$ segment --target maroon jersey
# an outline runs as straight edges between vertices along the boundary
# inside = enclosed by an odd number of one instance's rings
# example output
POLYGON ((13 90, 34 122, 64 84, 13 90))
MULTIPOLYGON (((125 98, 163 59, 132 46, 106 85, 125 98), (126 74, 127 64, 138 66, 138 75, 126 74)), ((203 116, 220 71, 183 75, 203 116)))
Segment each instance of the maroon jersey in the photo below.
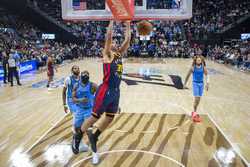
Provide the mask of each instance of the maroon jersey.
POLYGON ((52 61, 48 61, 48 62, 47 66, 48 70, 47 72, 48 76, 53 76, 54 75, 54 71, 53 62, 52 61))
POLYGON ((122 62, 122 58, 120 57, 115 57, 111 63, 104 63, 103 66, 103 72, 104 74, 103 83, 108 85, 109 88, 119 88, 121 82, 123 69, 122 62))

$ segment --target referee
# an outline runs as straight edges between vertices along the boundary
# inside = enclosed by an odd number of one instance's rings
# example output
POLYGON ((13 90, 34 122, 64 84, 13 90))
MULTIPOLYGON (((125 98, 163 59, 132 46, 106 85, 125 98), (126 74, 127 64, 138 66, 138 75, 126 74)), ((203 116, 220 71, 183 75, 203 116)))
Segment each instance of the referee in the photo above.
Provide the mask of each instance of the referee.
POLYGON ((17 81, 17 83, 20 87, 21 86, 20 79, 19 81, 19 76, 17 71, 17 67, 15 57, 13 52, 12 51, 9 55, 8 63, 9 65, 9 71, 11 86, 13 86, 13 77, 14 75, 17 81))

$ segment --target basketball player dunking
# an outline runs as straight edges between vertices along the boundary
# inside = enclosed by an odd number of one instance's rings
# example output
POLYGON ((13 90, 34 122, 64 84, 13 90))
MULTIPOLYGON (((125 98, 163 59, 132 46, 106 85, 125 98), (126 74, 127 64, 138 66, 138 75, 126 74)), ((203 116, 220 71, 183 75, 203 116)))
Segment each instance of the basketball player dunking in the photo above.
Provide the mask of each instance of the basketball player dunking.
POLYGON ((100 135, 108 126, 113 120, 115 115, 119 111, 120 86, 122 75, 123 68, 122 61, 122 56, 127 50, 130 44, 131 35, 130 28, 130 21, 125 22, 126 26, 125 39, 120 48, 112 44, 112 39, 113 21, 111 21, 107 30, 105 47, 102 53, 103 55, 103 70, 104 74, 103 83, 99 87, 96 93, 94 105, 91 117, 86 120, 82 126, 82 132, 87 132, 87 133, 93 154, 92 163, 95 164, 99 164, 99 157, 97 153, 97 146, 96 146, 98 138, 100 135), (107 114, 101 121, 98 125, 98 127, 94 127, 92 130, 88 130, 88 128, 98 121, 103 113, 107 114))
POLYGON ((193 89, 194 103, 193 108, 194 110, 191 115, 192 117, 193 122, 201 122, 201 118, 200 117, 198 113, 197 115, 197 108, 200 102, 201 97, 203 96, 204 82, 204 74, 206 77, 206 89, 208 92, 209 83, 208 70, 207 72, 206 64, 203 56, 195 56, 193 59, 193 61, 192 66, 187 75, 185 81, 184 88, 188 88, 187 87, 186 85, 191 74, 193 74, 193 89))

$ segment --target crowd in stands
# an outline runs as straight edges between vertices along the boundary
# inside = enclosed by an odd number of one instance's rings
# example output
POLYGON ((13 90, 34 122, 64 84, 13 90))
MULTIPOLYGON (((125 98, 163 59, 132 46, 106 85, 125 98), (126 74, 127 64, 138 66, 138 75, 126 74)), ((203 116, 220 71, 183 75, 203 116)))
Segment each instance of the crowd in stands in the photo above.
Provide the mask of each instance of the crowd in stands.
MULTIPOLYGON (((239 1, 231 0, 209 0, 205 1, 201 0, 193 0, 193 16, 191 20, 179 22, 184 25, 184 32, 182 32, 186 34, 188 41, 192 40, 207 39, 209 34, 219 32, 223 30, 223 28, 231 24, 234 24, 238 19, 250 14, 250 1, 246 0, 237 0, 239 1)), ((71 28, 72 32, 76 35, 82 36, 82 30, 86 23, 78 23, 63 21, 61 15, 61 4, 60 0, 30 0, 38 7, 43 10, 48 14, 59 22, 64 24, 71 28)), ((182 4, 182 0, 166 0, 162 1, 156 0, 147 0, 147 9, 162 9, 160 8, 168 9, 175 8, 182 4)), ((105 5, 103 0, 87 0, 87 9, 104 9, 105 5)), ((136 0, 135 3, 137 5, 142 5, 143 0, 136 0)))
POLYGON ((154 28, 152 32, 148 38, 144 39, 144 37, 139 36, 137 30, 136 25, 134 22, 132 25, 132 37, 131 46, 129 50, 129 55, 134 56, 144 55, 162 57, 186 57, 185 53, 187 53, 185 48, 187 48, 183 46, 188 46, 184 39, 184 34, 182 33, 181 26, 179 23, 175 23, 171 21, 158 21, 154 22, 154 28))
MULTIPOLYGON (((71 60, 75 58, 80 58, 78 57, 82 56, 83 51, 80 51, 81 48, 78 45, 74 44, 64 44, 53 41, 31 40, 27 40, 22 38, 18 40, 13 38, 11 34, 7 32, 5 32, 0 34, 0 52, 5 52, 8 54, 11 50, 15 52, 18 55, 19 59, 18 61, 22 62, 30 60, 36 60, 38 68, 46 65, 47 59, 49 55, 52 56, 57 64, 61 64, 64 60, 71 60)), ((1 60, 1 55, 0 58, 1 60)))
MULTIPOLYGON (((212 59, 221 63, 236 65, 238 68, 245 69, 249 68, 249 41, 246 45, 243 41, 238 48, 223 46, 225 47, 202 47, 191 45, 189 40, 196 39, 206 38, 207 34, 219 31, 225 26, 233 22, 243 16, 249 14, 249 2, 244 0, 235 1, 227 0, 218 1, 214 0, 205 1, 199 0, 194 0, 193 4, 194 16, 191 20, 184 22, 162 21, 155 21, 153 30, 149 39, 139 36, 136 29, 136 22, 132 23, 132 35, 131 46, 127 52, 127 56, 144 57, 191 57, 197 54, 202 54, 212 59), (226 10, 220 10, 221 7, 226 10)), ((30 0, 34 5, 53 17, 59 22, 64 23, 71 28, 72 32, 80 37, 83 41, 81 45, 73 44, 64 44, 53 41, 45 41, 40 39, 41 33, 39 29, 24 21, 16 16, 6 14, 2 14, 3 10, 0 10, 1 17, 0 18, 0 26, 6 28, 0 30, 0 50, 9 50, 13 49, 19 54, 22 61, 36 59, 39 67, 45 66, 48 55, 52 55, 58 64, 67 59, 72 59, 82 57, 97 57, 101 55, 101 51, 104 45, 106 28, 109 22, 85 21, 87 22, 67 22, 62 20, 61 15, 61 5, 60 0, 42 0, 40 1, 30 0)), ((123 39, 123 27, 122 23, 116 23, 114 31, 114 41, 120 43, 123 39)), ((150 0, 147 4, 153 8, 157 8, 157 4, 155 0, 150 0)), ((94 6, 98 3, 100 8, 103 4, 101 0, 93 0, 91 4, 94 6)), ((140 5, 140 1, 135 1, 140 5)), ((167 4, 172 1, 166 1, 167 4)), ((92 8, 91 5, 87 7, 92 8)))
POLYGON ((210 48, 209 51, 208 55, 211 59, 224 64, 229 64, 240 70, 245 71, 250 71, 250 41, 246 41, 248 40, 244 41, 237 41, 230 45, 226 44, 220 47, 221 46, 215 46, 214 48, 210 48))
POLYGON ((209 34, 218 32, 222 31, 224 27, 235 23, 238 19, 248 15, 250 14, 250 1, 248 0, 237 0, 239 1, 231 0, 193 0, 193 16, 191 20, 189 20, 184 23, 185 31, 188 41, 192 40, 207 39, 209 34))
MULTIPOLYGON (((19 15, 9 14, 5 9, 1 8, 0 9, 0 27, 2 28, 9 29, 4 31, 12 32, 13 34, 16 33, 16 35, 24 38, 29 40, 33 40, 37 39, 40 35, 40 30, 31 24, 27 23, 24 21, 23 21, 22 17, 18 16, 19 15)), ((5 30, 0 30, 3 31, 5 30)))
POLYGON ((83 48, 75 44, 64 44, 53 41, 43 40, 41 38, 41 34, 40 30, 31 24, 25 21, 17 16, 8 14, 9 13, 2 9, 1 12, 0 22, 0 61, 2 58, 2 52, 10 53, 11 50, 15 52, 20 62, 31 60, 36 60, 39 68, 46 65, 48 55, 54 57, 56 63, 58 64, 62 63, 63 60, 70 59, 81 56, 84 52, 79 50, 83 48))

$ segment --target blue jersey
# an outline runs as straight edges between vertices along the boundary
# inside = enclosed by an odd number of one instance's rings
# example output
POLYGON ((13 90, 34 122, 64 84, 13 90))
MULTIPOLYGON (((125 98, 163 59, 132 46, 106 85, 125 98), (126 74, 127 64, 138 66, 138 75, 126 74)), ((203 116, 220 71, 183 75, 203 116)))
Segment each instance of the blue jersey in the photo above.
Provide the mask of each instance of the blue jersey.
POLYGON ((203 83, 204 73, 204 69, 202 64, 200 67, 201 68, 197 68, 196 64, 194 67, 193 74, 193 82, 203 83))
POLYGON ((66 80, 66 84, 65 82, 67 89, 67 94, 66 95, 68 103, 69 102, 73 102, 72 97, 73 89, 74 85, 78 84, 79 82, 79 80, 72 76, 68 77, 66 80))
POLYGON ((119 88, 121 82, 123 69, 122 58, 120 57, 115 57, 111 63, 104 63, 103 66, 103 72, 104 74, 103 83, 107 85, 109 89, 110 88, 119 88))
POLYGON ((94 96, 91 91, 92 84, 90 82, 86 85, 84 85, 81 83, 76 84, 76 98, 79 99, 87 98, 88 100, 89 101, 85 103, 83 102, 77 103, 76 105, 80 107, 80 108, 87 109, 91 108, 93 107, 94 97, 94 96))

